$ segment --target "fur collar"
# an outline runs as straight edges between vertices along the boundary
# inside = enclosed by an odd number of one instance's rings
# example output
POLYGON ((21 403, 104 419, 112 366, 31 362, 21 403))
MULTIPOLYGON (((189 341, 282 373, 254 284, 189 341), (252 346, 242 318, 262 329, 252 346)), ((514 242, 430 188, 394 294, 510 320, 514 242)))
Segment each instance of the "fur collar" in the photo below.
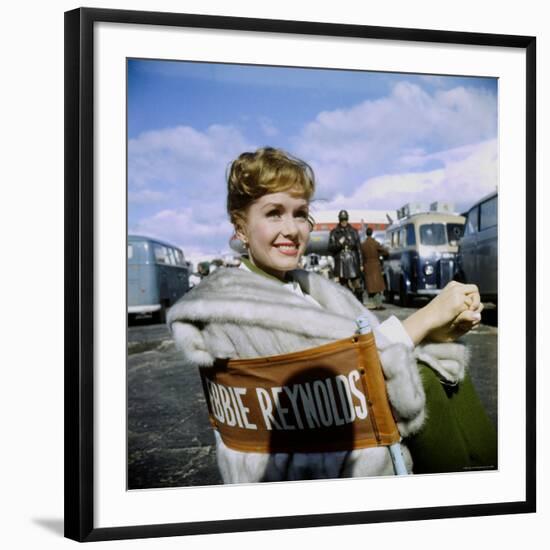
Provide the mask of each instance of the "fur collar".
POLYGON ((301 288, 320 304, 321 308, 289 290, 284 288, 281 283, 244 270, 233 268, 219 268, 190 291, 169 310, 168 321, 171 326, 176 321, 196 324, 219 323, 229 323, 244 326, 269 328, 308 337, 332 340, 347 337, 356 331, 355 319, 362 314, 368 315, 372 327, 376 327, 379 323, 375 316, 363 307, 349 291, 317 274, 301 270, 296 270, 290 273, 291 279, 297 282, 301 288))

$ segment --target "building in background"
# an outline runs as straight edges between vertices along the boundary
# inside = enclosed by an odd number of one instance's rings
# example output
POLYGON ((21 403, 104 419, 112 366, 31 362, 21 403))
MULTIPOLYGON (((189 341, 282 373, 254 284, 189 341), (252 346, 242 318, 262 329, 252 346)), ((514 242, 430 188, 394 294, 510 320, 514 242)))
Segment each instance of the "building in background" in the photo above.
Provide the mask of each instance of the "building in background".
MULTIPOLYGON (((359 231, 361 237, 364 237, 364 232, 368 226, 374 230, 372 231, 383 230, 390 224, 386 215, 388 211, 384 210, 352 209, 345 208, 349 215, 349 222, 353 227, 359 231)), ((335 227, 338 223, 338 212, 341 210, 324 210, 326 211, 312 212, 315 222, 314 231, 329 231, 335 227)))

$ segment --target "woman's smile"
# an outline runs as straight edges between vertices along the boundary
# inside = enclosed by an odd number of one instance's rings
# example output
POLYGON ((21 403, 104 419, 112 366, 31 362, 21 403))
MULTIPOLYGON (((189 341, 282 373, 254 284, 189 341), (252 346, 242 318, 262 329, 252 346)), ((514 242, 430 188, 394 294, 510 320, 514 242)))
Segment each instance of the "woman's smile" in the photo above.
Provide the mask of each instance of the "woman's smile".
POLYGON ((298 255, 299 249, 299 245, 291 242, 284 243, 277 243, 273 246, 281 253, 288 256, 294 256, 298 255))

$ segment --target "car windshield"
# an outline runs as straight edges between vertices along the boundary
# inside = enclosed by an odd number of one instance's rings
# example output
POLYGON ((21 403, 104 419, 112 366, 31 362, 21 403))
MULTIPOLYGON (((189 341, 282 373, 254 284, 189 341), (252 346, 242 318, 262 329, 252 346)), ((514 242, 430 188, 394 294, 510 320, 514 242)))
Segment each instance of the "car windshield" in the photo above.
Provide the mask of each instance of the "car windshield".
POLYGON ((442 223, 433 223, 429 224, 424 224, 420 226, 420 240, 421 244, 426 245, 443 245, 447 243, 447 238, 445 230, 445 225, 442 223))

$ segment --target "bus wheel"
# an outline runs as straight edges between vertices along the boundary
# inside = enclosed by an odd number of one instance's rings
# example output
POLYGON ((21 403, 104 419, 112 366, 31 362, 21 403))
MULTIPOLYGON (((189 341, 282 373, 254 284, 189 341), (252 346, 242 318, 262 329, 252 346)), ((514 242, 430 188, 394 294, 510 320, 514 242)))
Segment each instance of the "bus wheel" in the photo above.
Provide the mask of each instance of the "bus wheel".
POLYGON ((400 281, 399 298, 399 305, 402 307, 410 307, 411 301, 411 299, 407 291, 404 279, 402 277, 400 281))

